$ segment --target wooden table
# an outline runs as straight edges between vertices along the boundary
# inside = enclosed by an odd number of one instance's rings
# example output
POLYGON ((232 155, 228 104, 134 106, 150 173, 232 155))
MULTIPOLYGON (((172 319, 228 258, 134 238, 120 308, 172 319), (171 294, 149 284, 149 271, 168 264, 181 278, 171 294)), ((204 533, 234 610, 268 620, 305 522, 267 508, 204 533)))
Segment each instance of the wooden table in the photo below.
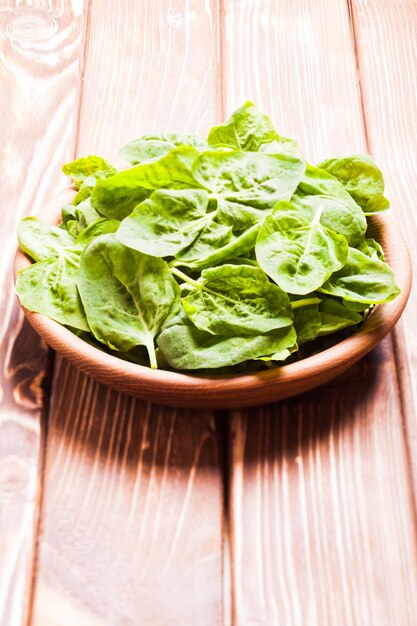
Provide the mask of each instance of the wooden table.
POLYGON ((384 171, 393 214, 415 253, 417 230, 417 4, 412 0, 36 0, 3 0, 0 10, 1 162, 1 268, 2 294, 0 324, 0 626, 218 626, 415 626, 417 622, 417 547, 416 524, 417 435, 417 332, 415 291, 396 332, 338 382, 295 399, 253 410, 212 413, 148 405, 104 388, 48 352, 24 321, 12 289, 11 269, 17 221, 67 185, 59 166, 77 155, 99 154, 114 160, 119 146, 143 133, 170 129, 203 133, 249 98, 272 117, 281 132, 299 139, 300 152, 313 162, 328 156, 362 151, 371 152, 384 171))

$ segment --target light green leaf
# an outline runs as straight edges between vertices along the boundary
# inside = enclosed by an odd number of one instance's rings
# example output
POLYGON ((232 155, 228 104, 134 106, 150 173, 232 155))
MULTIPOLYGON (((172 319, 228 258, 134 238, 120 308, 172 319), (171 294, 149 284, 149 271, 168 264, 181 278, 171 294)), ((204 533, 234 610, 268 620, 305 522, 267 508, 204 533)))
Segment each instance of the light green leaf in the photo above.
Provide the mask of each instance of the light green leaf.
POLYGON ((347 260, 348 244, 344 237, 323 226, 320 221, 322 211, 318 210, 311 221, 301 214, 293 204, 286 202, 280 202, 271 214, 267 216, 259 232, 256 244, 256 256, 259 264, 266 273, 287 293, 298 294, 306 294, 317 289, 329 278, 332 273, 342 267, 347 260))
POLYGON ((330 159, 322 162, 319 167, 327 171, 341 182, 345 188, 363 210, 367 214, 378 212, 389 208, 389 202, 383 195, 385 186, 382 173, 373 160, 369 155, 352 155, 347 157, 330 159))
POLYGON ((80 158, 74 161, 67 163, 62 166, 62 172, 67 176, 72 178, 75 186, 78 190, 85 180, 85 179, 93 175, 97 175, 100 171, 104 172, 115 173, 116 169, 107 161, 99 156, 91 155, 91 156, 80 158))
POLYGON ((367 229, 367 222, 362 210, 355 202, 348 202, 344 199, 323 195, 309 195, 300 197, 294 194, 292 201, 296 206, 303 210, 306 216, 311 220, 318 209, 322 209, 322 215, 320 219, 321 224, 337 233, 344 235, 350 246, 355 247, 359 245, 363 242, 365 233, 367 229))
POLYGON ((178 134, 169 133, 165 134, 144 135, 135 140, 128 143, 120 150, 120 156, 131 163, 136 164, 163 156, 169 152, 174 148, 180 146, 190 146, 199 151, 206 149, 208 145, 207 140, 203 139, 191 134, 178 134))
POLYGON ((104 216, 121 220, 128 216, 136 205, 146 199, 150 194, 150 190, 165 188, 170 189, 199 188, 200 186, 195 180, 191 172, 192 166, 198 156, 198 151, 189 146, 182 146, 172 150, 166 155, 157 160, 146 162, 118 173, 110 178, 98 181, 91 195, 91 204, 104 216))
POLYGON ((182 301, 186 313, 189 318, 199 329, 218 335, 250 335, 263 333, 292 324, 292 308, 287 294, 276 285, 270 283, 267 277, 261 269, 245 265, 225 265, 204 270, 198 283, 193 282, 198 286, 196 290, 185 297, 182 301))
POLYGON ((296 156, 298 152, 297 147, 297 143, 294 139, 287 137, 282 136, 277 140, 275 140, 269 143, 262 144, 259 148, 259 152, 274 154, 275 153, 288 154, 296 156))
POLYGON ((216 196, 220 196, 225 199, 260 209, 272 208, 280 200, 289 200, 293 194, 305 170, 305 162, 291 155, 281 154, 258 154, 246 152, 221 152, 209 151, 202 154, 195 162, 193 169, 194 178, 205 188, 209 190, 216 196))
POLYGON ((226 146, 243 151, 258 151, 262 144, 271 142, 280 139, 269 117, 259 111, 252 102, 247 101, 243 106, 236 110, 226 122, 212 128, 209 133, 208 140, 208 144, 216 146, 226 146))
POLYGON ((240 235, 234 236, 231 228, 212 221, 199 235, 191 246, 183 251, 178 255, 174 265, 185 266, 195 270, 199 270, 213 266, 233 259, 249 252, 254 247, 260 226, 259 224, 255 224, 240 235))
POLYGON ((19 272, 16 284, 16 288, 21 304, 27 309, 44 315, 64 325, 68 325, 87 332, 89 328, 76 285, 77 264, 73 262, 70 257, 59 256, 59 258, 43 260, 32 265, 19 272))
POLYGON ((61 249, 73 244, 74 238, 64 230, 58 227, 50 225, 42 221, 35 217, 26 217, 18 224, 17 234, 19 245, 23 251, 36 261, 42 261, 46 259, 58 257, 61 249))
POLYGON ((377 304, 393 300, 401 291, 396 284, 392 270, 387 264, 379 259, 369 257, 362 252, 350 247, 347 261, 343 268, 336 272, 325 282, 320 290, 328 294, 338 296, 350 301, 377 304))
POLYGON ((206 214, 208 206, 208 194, 204 190, 156 190, 148 199, 137 205, 130 215, 123 220, 117 235, 120 242, 129 247, 147 254, 160 257, 175 256, 183 249, 191 245, 199 234, 212 220, 210 214, 206 214))

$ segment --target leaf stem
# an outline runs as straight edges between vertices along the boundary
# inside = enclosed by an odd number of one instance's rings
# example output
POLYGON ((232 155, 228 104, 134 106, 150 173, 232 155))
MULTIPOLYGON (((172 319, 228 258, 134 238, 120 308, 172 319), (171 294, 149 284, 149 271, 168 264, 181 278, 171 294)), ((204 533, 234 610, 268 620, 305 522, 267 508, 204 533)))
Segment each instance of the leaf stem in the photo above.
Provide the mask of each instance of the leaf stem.
POLYGON ((150 367, 153 369, 158 369, 158 367, 155 350, 153 340, 153 338, 150 343, 145 345, 147 349, 148 353, 150 362, 150 367))
POLYGON ((171 267, 171 273, 180 278, 185 282, 191 285, 197 289, 201 289, 202 287, 201 283, 191 278, 184 273, 180 270, 174 267, 171 267))
POLYGON ((305 306, 307 306, 321 303, 321 299, 317 298, 307 298, 291 302, 292 309, 296 309, 305 306))

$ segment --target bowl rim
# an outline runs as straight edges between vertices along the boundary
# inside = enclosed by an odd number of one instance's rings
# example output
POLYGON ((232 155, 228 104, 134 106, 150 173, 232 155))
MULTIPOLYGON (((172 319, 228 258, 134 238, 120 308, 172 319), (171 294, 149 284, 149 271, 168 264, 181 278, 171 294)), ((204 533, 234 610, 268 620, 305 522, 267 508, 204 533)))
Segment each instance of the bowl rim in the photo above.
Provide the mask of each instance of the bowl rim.
MULTIPOLYGON (((324 371, 333 372, 329 379, 346 369, 372 349, 388 334, 399 318, 408 300, 412 279, 412 269, 410 256, 402 234, 391 218, 379 214, 371 217, 371 223, 382 237, 386 254, 401 292, 393 301, 377 306, 357 332, 333 346, 299 361, 248 374, 218 375, 198 375, 160 369, 154 370, 149 367, 129 362, 102 351, 85 341, 57 322, 41 314, 22 308, 31 325, 47 344, 90 375, 115 388, 128 388, 128 393, 167 404, 172 402, 178 406, 215 406, 217 393, 229 397, 229 402, 223 400, 219 406, 245 406, 262 403, 250 401, 251 393, 273 395, 274 387, 280 386, 282 392, 276 395, 278 400, 294 393, 285 393, 285 385, 290 389, 302 379, 306 379, 303 390, 315 387, 314 381, 322 376, 324 371), (235 397, 244 390, 241 399, 235 397), (181 395, 186 399, 182 404, 181 395), (107 379, 111 375, 113 383, 107 379)), ((46 204, 37 217, 55 224, 59 223, 58 210, 72 199, 75 193, 74 189, 66 189, 46 204)), ((18 272, 32 264, 32 260, 18 248, 15 256, 14 267, 14 282, 18 272)))

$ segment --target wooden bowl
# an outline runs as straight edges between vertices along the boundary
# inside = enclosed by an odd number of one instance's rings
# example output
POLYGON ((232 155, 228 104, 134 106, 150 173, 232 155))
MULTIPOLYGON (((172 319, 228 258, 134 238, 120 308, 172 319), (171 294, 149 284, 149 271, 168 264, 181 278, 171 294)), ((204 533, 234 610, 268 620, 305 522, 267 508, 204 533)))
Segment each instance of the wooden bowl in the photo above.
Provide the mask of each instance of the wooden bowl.
MULTIPOLYGON (((83 341, 63 326, 45 316, 23 309, 29 322, 46 343, 84 372, 101 382, 125 393, 160 404, 187 407, 216 408, 234 408, 258 405, 291 397, 326 383, 349 368, 378 344, 394 326, 406 305, 411 286, 411 262, 405 242, 398 229, 388 216, 373 216, 370 226, 371 235, 382 244, 388 261, 393 269, 401 294, 392 302, 378 306, 355 334, 327 350, 298 362, 251 374, 223 377, 191 375, 161 370, 155 370, 127 362, 105 353, 83 341)), ((39 218, 58 224, 61 206, 71 201, 74 190, 66 190, 47 205, 39 218)), ((15 278, 18 271, 30 265, 31 260, 19 250, 15 259, 15 278)))

